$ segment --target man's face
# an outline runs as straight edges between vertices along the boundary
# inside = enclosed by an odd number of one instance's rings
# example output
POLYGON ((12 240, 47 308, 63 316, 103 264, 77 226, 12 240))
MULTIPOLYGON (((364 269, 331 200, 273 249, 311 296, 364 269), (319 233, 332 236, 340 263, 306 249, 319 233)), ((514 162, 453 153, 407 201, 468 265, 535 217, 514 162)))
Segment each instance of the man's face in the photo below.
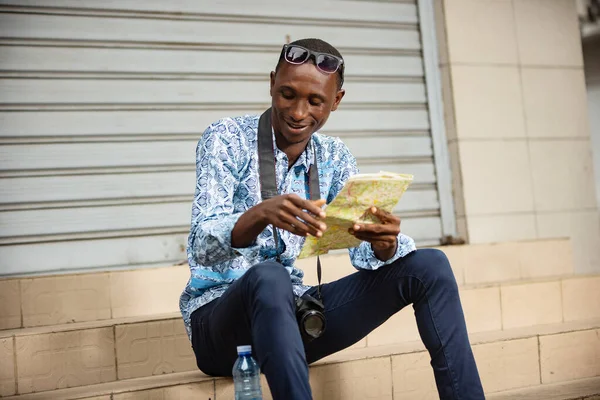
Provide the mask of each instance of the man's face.
POLYGON ((331 112, 336 110, 345 92, 337 89, 337 74, 326 74, 319 71, 313 63, 309 62, 299 65, 293 65, 283 61, 277 73, 272 72, 270 93, 272 98, 272 124, 276 133, 289 144, 307 142, 311 135, 322 127, 327 120, 331 112))

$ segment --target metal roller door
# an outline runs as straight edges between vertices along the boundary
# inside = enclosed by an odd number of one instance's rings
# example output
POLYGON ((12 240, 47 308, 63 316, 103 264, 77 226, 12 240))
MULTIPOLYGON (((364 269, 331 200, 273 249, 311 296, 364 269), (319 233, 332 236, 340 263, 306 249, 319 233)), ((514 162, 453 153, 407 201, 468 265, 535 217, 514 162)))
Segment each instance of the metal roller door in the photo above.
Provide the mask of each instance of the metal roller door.
POLYGON ((407 1, 306 0, 299 9, 294 2, 271 0, 249 1, 145 0, 0 0, 0 275, 70 270, 160 265, 184 260, 194 182, 194 150, 203 128, 220 117, 262 112, 270 103, 267 74, 274 68, 282 43, 304 37, 319 37, 332 43, 344 54, 347 66, 346 96, 340 109, 332 115, 323 133, 341 137, 358 159, 362 172, 385 170, 415 174, 416 180, 397 210, 403 217, 403 230, 422 244, 435 244, 454 229, 449 187, 445 179, 443 142, 431 134, 436 117, 429 112, 440 107, 438 99, 428 103, 427 88, 434 88, 424 67, 418 3, 407 1))

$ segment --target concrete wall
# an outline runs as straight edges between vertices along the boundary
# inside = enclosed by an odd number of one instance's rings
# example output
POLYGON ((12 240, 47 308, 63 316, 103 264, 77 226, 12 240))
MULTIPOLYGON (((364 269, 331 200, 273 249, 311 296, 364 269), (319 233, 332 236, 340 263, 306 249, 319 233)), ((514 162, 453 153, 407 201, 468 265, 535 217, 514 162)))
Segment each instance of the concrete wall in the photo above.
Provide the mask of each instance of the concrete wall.
POLYGON ((436 0, 437 21, 447 130, 452 163, 457 219, 460 233, 472 243, 496 242, 561 237, 572 237, 576 272, 600 271, 600 231, 595 192, 582 53, 575 0, 436 0))

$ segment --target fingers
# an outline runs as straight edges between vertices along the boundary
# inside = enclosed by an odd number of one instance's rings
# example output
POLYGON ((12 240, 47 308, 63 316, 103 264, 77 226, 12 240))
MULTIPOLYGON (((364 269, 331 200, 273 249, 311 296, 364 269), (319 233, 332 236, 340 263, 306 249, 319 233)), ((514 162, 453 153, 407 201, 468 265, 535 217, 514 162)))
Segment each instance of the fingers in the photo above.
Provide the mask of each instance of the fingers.
POLYGON ((326 228, 326 224, 320 221, 302 209, 295 206, 289 206, 287 209, 288 212, 295 217, 299 218, 302 221, 320 231, 324 231, 326 228))
POLYGON ((294 216, 283 212, 280 216, 280 222, 276 225, 280 228, 288 231, 299 236, 305 236, 308 234, 318 237, 322 236, 322 231, 321 231, 314 227, 306 224, 302 221, 298 219, 294 216))
POLYGON ((301 220, 319 230, 323 231, 327 228, 325 224, 318 219, 325 217, 325 214, 318 204, 324 204, 325 200, 314 201, 309 201, 302 199, 296 195, 292 195, 289 199, 291 203, 286 203, 287 210, 293 215, 297 217, 301 220))
POLYGON ((305 210, 314 215, 320 218, 325 218, 325 212, 321 208, 325 203, 325 199, 321 199, 316 201, 305 200, 294 194, 288 196, 288 198, 295 206, 303 210, 305 210))
POLYGON ((278 217, 281 223, 280 228, 287 230, 295 234, 303 236, 310 234, 314 236, 320 237, 327 227, 324 223, 320 221, 308 212, 304 211, 303 207, 307 205, 304 203, 310 203, 311 208, 315 210, 315 213, 320 213, 321 209, 310 202, 303 200, 295 195, 290 195, 283 200, 278 217))
POLYGON ((311 202, 315 205, 320 208, 324 206, 326 204, 326 200, 324 199, 318 199, 320 200, 312 201, 311 199, 311 202))
POLYGON ((371 207, 369 211, 380 220, 384 224, 388 223, 393 224, 397 223, 399 225, 400 223, 400 219, 396 216, 386 211, 376 207, 371 207))
POLYGON ((359 224, 355 224, 348 232, 360 240, 369 242, 373 244, 377 244, 390 245, 396 243, 398 234, 400 233, 400 220, 397 216, 375 207, 372 207, 369 211, 379 219, 382 223, 359 224))
POLYGON ((372 206, 369 211, 372 215, 376 216, 382 223, 355 223, 351 230, 355 232, 361 232, 373 236, 379 236, 392 235, 397 236, 400 232, 400 218, 384 210, 372 206))
POLYGON ((360 232, 355 231, 353 234, 356 238, 360 240, 365 241, 372 243, 377 242, 386 242, 393 243, 397 241, 397 235, 377 235, 360 232))
POLYGON ((370 224, 355 224, 351 230, 355 233, 359 233, 363 235, 376 236, 386 236, 390 235, 396 237, 400 232, 400 226, 395 224, 379 224, 374 223, 370 224))
POLYGON ((358 239, 368 241, 366 242, 382 241, 380 240, 387 241, 394 241, 398 238, 398 234, 391 233, 385 232, 387 233, 361 232, 362 231, 349 230, 349 233, 358 239))

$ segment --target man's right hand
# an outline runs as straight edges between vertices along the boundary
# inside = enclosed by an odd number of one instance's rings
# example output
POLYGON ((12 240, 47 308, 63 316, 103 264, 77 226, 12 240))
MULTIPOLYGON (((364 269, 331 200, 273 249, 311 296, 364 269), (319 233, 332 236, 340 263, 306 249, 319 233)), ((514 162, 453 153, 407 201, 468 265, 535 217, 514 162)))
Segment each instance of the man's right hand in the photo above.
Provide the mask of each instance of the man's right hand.
POLYGON ((318 237, 322 236, 327 227, 319 219, 325 217, 325 213, 321 208, 325 203, 324 199, 316 201, 305 200, 294 194, 284 194, 264 201, 246 211, 238 220, 231 233, 231 245, 236 248, 244 248, 250 246, 260 233, 269 225, 288 231, 296 235, 305 236, 309 234, 318 237))
POLYGON ((295 194, 286 194, 273 197, 260 203, 260 216, 262 221, 267 225, 273 225, 278 228, 288 231, 299 236, 305 236, 309 235, 320 237, 327 228, 325 224, 319 220, 325 217, 325 213, 321 208, 325 203, 324 199, 313 201, 303 199, 295 194))

